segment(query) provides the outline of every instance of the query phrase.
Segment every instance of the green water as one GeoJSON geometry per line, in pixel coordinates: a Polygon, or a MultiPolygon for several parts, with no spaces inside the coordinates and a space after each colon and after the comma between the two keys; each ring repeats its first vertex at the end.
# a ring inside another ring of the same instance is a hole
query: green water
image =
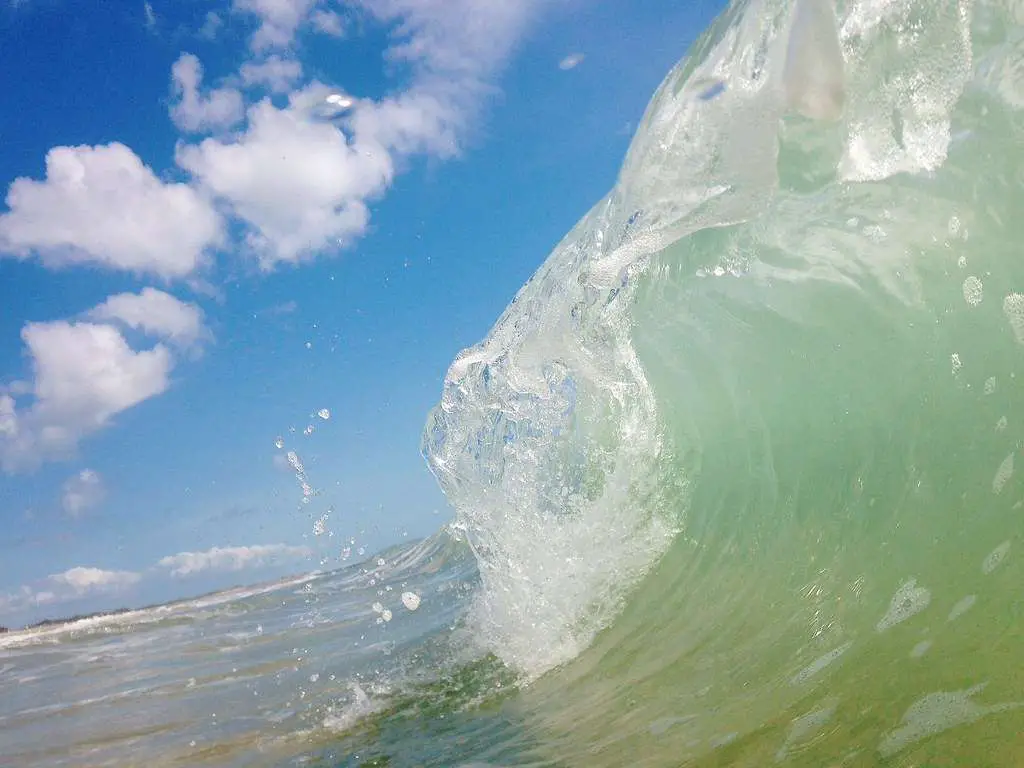
{"type": "Polygon", "coordinates": [[[466,623],[480,643],[528,682],[501,707],[511,732],[530,735],[521,755],[549,765],[1010,766],[1024,764],[1024,600],[1021,564],[1024,493],[1019,480],[1024,391],[1024,155],[1024,7],[1019,2],[904,0],[840,2],[834,20],[822,0],[735,3],[668,77],[652,101],[614,189],[558,247],[483,343],[455,361],[425,435],[425,454],[457,511],[454,530],[474,548],[481,566],[482,589],[466,623]]]}

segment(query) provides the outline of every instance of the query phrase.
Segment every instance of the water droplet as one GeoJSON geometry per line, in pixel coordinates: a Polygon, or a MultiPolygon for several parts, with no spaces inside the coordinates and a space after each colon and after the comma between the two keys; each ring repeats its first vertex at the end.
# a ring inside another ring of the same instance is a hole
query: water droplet
{"type": "Polygon", "coordinates": [[[421,598],[415,593],[408,591],[402,593],[401,598],[403,604],[408,610],[413,611],[417,610],[421,602],[421,598]]]}

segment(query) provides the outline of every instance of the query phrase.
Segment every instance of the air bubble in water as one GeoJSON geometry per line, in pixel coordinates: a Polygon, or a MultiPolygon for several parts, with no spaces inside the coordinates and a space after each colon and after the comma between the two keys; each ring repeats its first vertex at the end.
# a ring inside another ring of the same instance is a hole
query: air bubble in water
{"type": "Polygon", "coordinates": [[[284,448],[284,441],[283,437],[279,436],[275,438],[274,443],[275,448],[280,449],[284,448]]]}
{"type": "Polygon", "coordinates": [[[384,622],[390,622],[392,618],[392,612],[388,609],[384,609],[381,613],[381,617],[384,622]]]}
{"type": "Polygon", "coordinates": [[[370,608],[376,613],[383,613],[384,609],[383,605],[379,602],[374,602],[370,608]]]}
{"type": "Polygon", "coordinates": [[[312,425],[307,425],[302,433],[306,436],[308,436],[312,435],[316,428],[312,425]]]}
{"type": "Polygon", "coordinates": [[[1017,293],[1011,293],[1004,299],[1003,306],[1003,311],[1007,318],[1014,336],[1018,343],[1024,344],[1024,295],[1017,293]]]}
{"type": "Polygon", "coordinates": [[[998,546],[990,553],[986,557],[983,561],[981,566],[982,572],[986,575],[991,574],[1002,562],[1006,557],[1009,552],[1010,546],[1010,541],[1005,541],[998,546]]]}
{"type": "Polygon", "coordinates": [[[994,493],[999,494],[1012,476],[1014,469],[1014,454],[1011,452],[1003,461],[998,468],[992,482],[992,489],[994,493]]]}
{"type": "Polygon", "coordinates": [[[326,408],[323,408],[318,411],[317,415],[318,415],[320,419],[325,420],[329,420],[331,416],[330,410],[326,408]]]}
{"type": "Polygon", "coordinates": [[[876,626],[877,632],[882,632],[910,618],[923,610],[929,605],[931,598],[931,592],[925,588],[916,586],[916,579],[910,579],[899,588],[892,598],[889,609],[876,626]]]}
{"type": "Polygon", "coordinates": [[[953,375],[956,375],[962,368],[962,362],[960,357],[958,353],[953,353],[951,356],[951,367],[953,375]]]}
{"type": "Polygon", "coordinates": [[[408,610],[413,611],[417,610],[421,602],[421,598],[415,593],[407,591],[402,593],[401,598],[403,604],[408,610]]]}
{"type": "Polygon", "coordinates": [[[910,655],[911,658],[920,658],[932,647],[932,640],[925,640],[920,642],[911,650],[910,655]]]}
{"type": "Polygon", "coordinates": [[[983,298],[983,283],[978,277],[971,275],[964,280],[962,288],[965,301],[972,306],[976,306],[982,302],[983,298]]]}
{"type": "Polygon", "coordinates": [[[996,388],[996,378],[993,376],[985,380],[984,387],[984,395],[990,395],[994,393],[996,388]]]}
{"type": "Polygon", "coordinates": [[[287,462],[297,474],[304,474],[304,467],[301,460],[295,451],[289,451],[286,455],[287,462]]]}

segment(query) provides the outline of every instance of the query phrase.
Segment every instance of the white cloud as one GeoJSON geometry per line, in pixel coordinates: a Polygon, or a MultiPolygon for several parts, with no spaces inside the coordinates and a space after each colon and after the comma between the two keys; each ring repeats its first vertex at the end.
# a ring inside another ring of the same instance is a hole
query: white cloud
{"type": "Polygon", "coordinates": [[[573,53],[568,55],[559,62],[559,68],[563,70],[570,70],[576,67],[584,61],[585,57],[584,53],[573,53]]]}
{"type": "Polygon", "coordinates": [[[204,95],[200,92],[203,70],[198,58],[194,54],[182,53],[172,67],[172,94],[177,101],[171,106],[171,118],[179,129],[190,132],[203,132],[227,128],[239,122],[244,115],[244,105],[241,93],[234,88],[224,87],[211,90],[204,95]]]}
{"type": "MultiPolygon", "coordinates": [[[[389,61],[411,69],[411,84],[406,91],[379,101],[355,100],[333,120],[326,120],[322,110],[330,90],[316,82],[292,96],[289,106],[280,110],[267,99],[249,108],[247,130],[233,138],[209,138],[198,144],[178,146],[177,162],[250,227],[247,242],[265,269],[281,262],[296,262],[346,245],[365,232],[369,218],[369,202],[383,195],[393,180],[397,167],[406,157],[423,153],[445,158],[457,154],[459,138],[472,119],[482,97],[490,92],[489,80],[509,54],[539,0],[497,4],[485,0],[367,0],[356,5],[392,30],[393,42],[386,55],[389,61]]],[[[294,33],[316,6],[304,0],[239,0],[235,7],[258,13],[265,27],[294,33]]]]}
{"type": "Polygon", "coordinates": [[[56,322],[26,324],[21,334],[31,359],[34,375],[31,390],[34,402],[19,411],[9,389],[0,408],[4,427],[0,440],[0,464],[8,472],[37,465],[40,461],[70,455],[82,438],[106,426],[115,415],[166,390],[173,362],[169,350],[161,345],[138,352],[132,350],[118,330],[107,324],[56,322]]]}
{"type": "Polygon", "coordinates": [[[209,10],[206,15],[203,25],[198,32],[199,37],[206,40],[214,40],[223,24],[223,21],[218,13],[209,10]]]}
{"type": "Polygon", "coordinates": [[[98,473],[90,469],[85,469],[70,478],[64,483],[62,491],[62,506],[66,513],[73,517],[78,517],[86,510],[93,507],[101,501],[104,495],[104,488],[101,478],[98,473]]]}
{"type": "Polygon", "coordinates": [[[140,581],[140,574],[126,571],[108,571],[97,568],[80,566],[48,577],[48,581],[56,585],[70,588],[74,596],[78,597],[93,592],[105,592],[116,591],[134,585],[140,581]]]}
{"type": "Polygon", "coordinates": [[[143,3],[143,10],[145,27],[151,31],[155,29],[157,21],[156,15],[150,2],[147,1],[143,3]]]}
{"type": "Polygon", "coordinates": [[[172,576],[184,576],[209,570],[228,571],[237,571],[246,568],[265,565],[283,560],[309,557],[312,551],[308,548],[278,544],[230,547],[214,547],[204,552],[184,552],[158,560],[158,566],[169,569],[172,576]]]}
{"type": "Polygon", "coordinates": [[[318,10],[311,15],[311,23],[316,30],[322,33],[335,37],[343,37],[346,31],[344,19],[340,14],[332,11],[322,10],[318,10]]]}
{"type": "Polygon", "coordinates": [[[245,62],[240,69],[240,74],[244,83],[249,86],[257,85],[266,87],[275,92],[286,92],[302,75],[302,66],[297,60],[284,58],[275,54],[260,62],[245,62]]]}
{"type": "Polygon", "coordinates": [[[197,269],[207,251],[222,242],[222,222],[210,203],[187,184],[161,182],[128,147],[116,142],[105,146],[53,147],[46,157],[46,181],[18,178],[10,185],[5,202],[10,210],[0,216],[0,251],[24,258],[37,254],[48,267],[93,263],[110,268],[157,275],[167,278],[182,277],[197,269]]]}
{"type": "Polygon", "coordinates": [[[368,222],[367,198],[380,194],[390,182],[394,172],[389,154],[378,145],[349,141],[335,125],[317,119],[296,98],[291,106],[279,110],[266,99],[250,109],[248,130],[236,141],[205,139],[201,144],[178,147],[178,163],[229,205],[234,213],[252,227],[247,241],[266,269],[281,261],[294,262],[327,248],[334,248],[363,233],[368,222]]]}
{"type": "Polygon", "coordinates": [[[189,347],[209,334],[203,323],[203,313],[196,305],[183,302],[165,292],[151,288],[145,288],[139,294],[125,293],[112,296],[87,313],[90,319],[105,321],[117,321],[150,335],[167,339],[180,347],[189,347]]]}
{"type": "Polygon", "coordinates": [[[251,39],[251,47],[258,52],[272,47],[285,47],[290,45],[298,28],[306,21],[311,11],[317,5],[317,0],[234,0],[234,10],[256,15],[260,21],[260,26],[251,39]]]}

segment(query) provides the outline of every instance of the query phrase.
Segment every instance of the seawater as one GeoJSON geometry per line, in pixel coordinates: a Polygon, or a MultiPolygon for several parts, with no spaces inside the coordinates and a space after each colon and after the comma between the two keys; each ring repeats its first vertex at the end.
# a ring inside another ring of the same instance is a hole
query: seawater
{"type": "Polygon", "coordinates": [[[439,536],[353,571],[318,576],[290,598],[244,598],[266,602],[262,635],[232,640],[248,662],[230,667],[230,633],[251,632],[257,614],[199,621],[190,607],[173,624],[122,623],[113,635],[56,633],[51,640],[7,638],[1,652],[0,756],[17,764],[431,766],[1008,766],[1024,764],[1024,646],[1022,434],[1024,342],[1024,7],[1019,0],[752,0],[734,3],[696,43],[655,92],[613,189],[560,243],[482,341],[456,358],[424,431],[423,453],[456,512],[439,536]],[[85,661],[116,640],[103,681],[85,661]],[[110,706],[133,713],[132,727],[111,730],[110,706]],[[422,600],[413,612],[399,598],[408,588],[422,600]],[[70,700],[74,711],[37,709],[70,700]]]}

